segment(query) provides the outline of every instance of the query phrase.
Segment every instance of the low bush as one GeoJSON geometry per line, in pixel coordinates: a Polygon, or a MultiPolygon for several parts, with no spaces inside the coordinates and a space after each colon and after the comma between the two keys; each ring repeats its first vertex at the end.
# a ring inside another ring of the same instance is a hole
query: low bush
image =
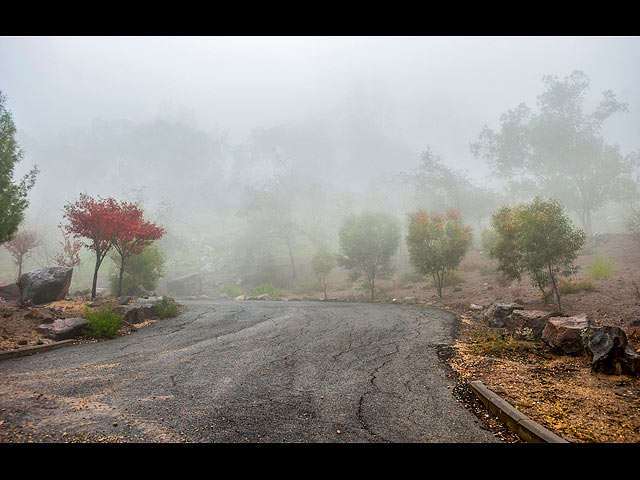
{"type": "MultiPolygon", "coordinates": [[[[464,282],[464,278],[456,271],[448,271],[444,274],[442,285],[443,287],[454,286],[458,285],[464,282]]],[[[434,287],[436,285],[432,279],[431,283],[434,287]]]]}
{"type": "Polygon", "coordinates": [[[286,291],[270,283],[266,283],[259,286],[255,287],[253,291],[253,295],[256,296],[262,295],[266,293],[274,299],[281,297],[286,296],[286,291]]]}
{"type": "Polygon", "coordinates": [[[514,339],[509,335],[494,331],[487,331],[479,329],[470,330],[470,348],[473,353],[484,356],[505,357],[516,356],[529,358],[530,356],[539,354],[539,348],[533,343],[514,339]]]}
{"type": "Polygon", "coordinates": [[[158,300],[154,303],[154,310],[156,315],[161,318],[173,317],[178,314],[178,308],[176,304],[172,302],[165,296],[158,300]]]}
{"type": "Polygon", "coordinates": [[[86,317],[89,321],[83,331],[84,336],[95,338],[115,338],[122,325],[123,317],[112,310],[105,308],[93,311],[87,307],[84,312],[86,317]]]}
{"type": "Polygon", "coordinates": [[[221,294],[225,294],[231,297],[231,298],[235,298],[241,295],[245,295],[244,291],[237,287],[236,285],[232,284],[226,284],[221,288],[220,292],[221,294]]]}
{"type": "Polygon", "coordinates": [[[298,295],[302,295],[323,290],[322,286],[317,283],[310,283],[308,284],[301,284],[294,287],[292,293],[298,295]]]}
{"type": "Polygon", "coordinates": [[[591,278],[597,280],[607,279],[611,277],[613,273],[613,262],[607,259],[598,256],[588,268],[588,273],[591,278]]]}
{"type": "Polygon", "coordinates": [[[558,291],[563,294],[574,294],[583,292],[588,291],[593,291],[594,289],[593,283],[589,280],[576,280],[574,281],[562,278],[558,282],[558,291]]]}

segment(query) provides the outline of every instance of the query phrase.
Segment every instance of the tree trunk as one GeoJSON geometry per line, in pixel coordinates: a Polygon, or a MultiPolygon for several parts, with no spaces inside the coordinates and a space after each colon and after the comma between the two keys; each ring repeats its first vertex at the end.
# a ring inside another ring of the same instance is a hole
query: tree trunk
{"type": "Polygon", "coordinates": [[[118,297],[122,296],[123,274],[124,274],[125,262],[125,258],[121,256],[121,261],[119,275],[118,293],[117,296],[118,297]]]}
{"type": "Polygon", "coordinates": [[[324,295],[325,301],[327,298],[327,291],[325,275],[326,274],[322,273],[322,282],[324,291],[324,295]]]}
{"type": "Polygon", "coordinates": [[[548,267],[551,280],[552,284],[553,290],[556,296],[559,311],[562,312],[561,302],[560,297],[556,283],[555,278],[554,274],[553,276],[551,265],[548,266],[548,267]]]}
{"type": "Polygon", "coordinates": [[[292,269],[292,278],[296,279],[297,275],[296,270],[295,263],[292,251],[291,244],[289,237],[287,235],[286,240],[292,269]]]}
{"type": "Polygon", "coordinates": [[[99,254],[97,252],[96,255],[96,263],[93,278],[92,285],[91,300],[95,300],[96,296],[97,283],[98,275],[98,271],[102,261],[99,254]]]}

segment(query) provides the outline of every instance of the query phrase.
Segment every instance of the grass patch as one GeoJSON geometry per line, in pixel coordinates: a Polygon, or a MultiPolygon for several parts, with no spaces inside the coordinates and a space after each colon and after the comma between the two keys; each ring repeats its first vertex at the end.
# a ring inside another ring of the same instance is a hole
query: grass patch
{"type": "Polygon", "coordinates": [[[122,325],[123,317],[110,309],[101,309],[93,311],[86,306],[84,313],[89,322],[83,330],[83,335],[92,338],[115,338],[122,325]]]}
{"type": "Polygon", "coordinates": [[[503,357],[510,357],[514,356],[530,358],[533,355],[540,354],[538,346],[530,342],[516,340],[509,336],[496,331],[490,331],[478,329],[470,330],[470,350],[475,354],[484,356],[503,357]]]}
{"type": "Polygon", "coordinates": [[[270,283],[266,283],[261,285],[254,288],[252,295],[257,296],[262,295],[266,293],[274,299],[281,297],[286,296],[286,291],[270,283]]]}
{"type": "Polygon", "coordinates": [[[162,299],[158,300],[154,303],[154,309],[155,313],[158,317],[162,318],[175,317],[178,313],[178,306],[174,302],[170,302],[166,296],[163,296],[162,299]]]}
{"type": "Polygon", "coordinates": [[[225,294],[232,298],[235,298],[241,295],[244,295],[244,291],[237,287],[236,285],[232,284],[226,284],[221,288],[220,292],[221,294],[225,294]]]}
{"type": "Polygon", "coordinates": [[[426,277],[418,272],[412,271],[406,271],[400,275],[399,279],[401,282],[412,283],[423,283],[426,281],[426,277]]]}
{"type": "Polygon", "coordinates": [[[589,280],[580,280],[572,281],[567,279],[561,278],[558,282],[558,289],[559,293],[564,294],[574,294],[584,292],[592,291],[595,289],[593,283],[589,280]]]}
{"type": "Polygon", "coordinates": [[[610,278],[612,275],[614,270],[613,266],[613,262],[605,258],[597,257],[588,268],[588,273],[591,278],[595,280],[601,280],[610,278]]]}

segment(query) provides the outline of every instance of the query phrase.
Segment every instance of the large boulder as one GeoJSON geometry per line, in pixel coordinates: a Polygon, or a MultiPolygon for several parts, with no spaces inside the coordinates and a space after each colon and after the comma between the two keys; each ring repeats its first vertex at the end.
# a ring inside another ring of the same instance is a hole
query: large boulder
{"type": "Polygon", "coordinates": [[[585,351],[582,338],[586,330],[591,327],[590,323],[585,313],[574,316],[561,317],[559,316],[549,318],[542,332],[541,338],[551,349],[555,353],[572,356],[584,355],[585,351]]]}
{"type": "Polygon", "coordinates": [[[508,331],[516,338],[521,340],[536,341],[541,340],[542,334],[548,319],[558,315],[557,313],[548,312],[536,310],[521,310],[517,309],[512,311],[510,315],[505,318],[505,325],[508,331]]]}
{"type": "Polygon", "coordinates": [[[151,318],[155,315],[155,309],[153,304],[130,304],[128,305],[118,305],[113,308],[114,312],[122,316],[125,321],[130,324],[136,324],[141,323],[151,318]]]}
{"type": "Polygon", "coordinates": [[[26,300],[30,301],[34,304],[41,304],[64,299],[68,292],[73,272],[73,267],[46,267],[21,274],[19,278],[17,284],[22,287],[22,301],[26,300]]]}
{"type": "Polygon", "coordinates": [[[84,318],[65,318],[61,319],[57,319],[51,323],[46,323],[35,327],[35,330],[42,334],[44,337],[52,339],[56,341],[64,340],[82,336],[82,331],[88,323],[88,320],[84,318]]]}
{"type": "Polygon", "coordinates": [[[597,372],[614,375],[635,375],[640,372],[640,356],[632,347],[628,345],[626,333],[620,328],[613,326],[603,326],[603,327],[588,329],[585,333],[583,338],[586,352],[590,358],[592,363],[592,371],[597,372]]]}
{"type": "Polygon", "coordinates": [[[191,274],[175,278],[171,280],[167,281],[167,289],[171,295],[179,296],[200,295],[202,292],[202,280],[198,272],[191,274]]]}
{"type": "Polygon", "coordinates": [[[494,302],[488,306],[483,315],[484,320],[490,327],[497,328],[504,328],[506,325],[506,318],[515,310],[524,310],[523,306],[512,303],[506,303],[494,302]]]}

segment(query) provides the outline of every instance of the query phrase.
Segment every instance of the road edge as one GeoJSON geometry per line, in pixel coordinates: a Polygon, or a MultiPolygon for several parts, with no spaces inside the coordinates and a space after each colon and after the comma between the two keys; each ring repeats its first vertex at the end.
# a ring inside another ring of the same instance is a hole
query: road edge
{"type": "Polygon", "coordinates": [[[555,434],[529,418],[488,388],[481,381],[473,381],[469,383],[471,389],[490,412],[494,414],[501,420],[515,433],[524,441],[530,443],[571,443],[555,434]]]}

